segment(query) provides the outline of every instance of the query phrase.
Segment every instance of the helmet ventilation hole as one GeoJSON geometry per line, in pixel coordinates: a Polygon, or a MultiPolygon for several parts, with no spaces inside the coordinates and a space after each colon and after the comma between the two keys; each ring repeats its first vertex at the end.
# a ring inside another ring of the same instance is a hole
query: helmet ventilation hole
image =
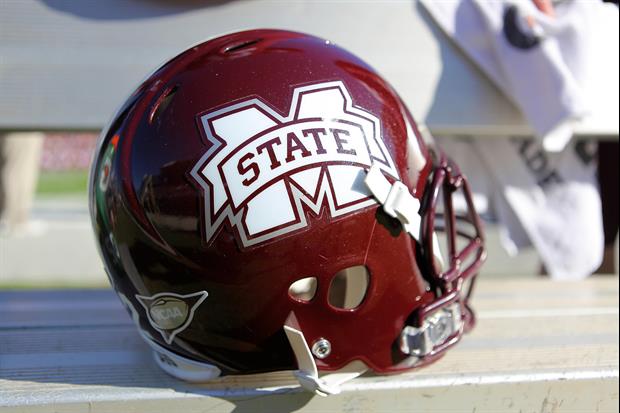
{"type": "Polygon", "coordinates": [[[233,53],[238,51],[256,44],[262,40],[260,39],[252,39],[254,40],[249,40],[238,42],[226,47],[224,50],[224,53],[233,53]]]}
{"type": "Polygon", "coordinates": [[[330,285],[328,295],[328,301],[330,305],[336,308],[349,310],[354,309],[360,306],[366,296],[369,285],[369,273],[366,266],[353,266],[339,271],[333,278],[330,285]]]}
{"type": "Polygon", "coordinates": [[[298,280],[292,283],[289,288],[289,296],[295,300],[303,302],[307,302],[313,299],[316,293],[317,287],[317,281],[316,277],[307,277],[298,280]]]}

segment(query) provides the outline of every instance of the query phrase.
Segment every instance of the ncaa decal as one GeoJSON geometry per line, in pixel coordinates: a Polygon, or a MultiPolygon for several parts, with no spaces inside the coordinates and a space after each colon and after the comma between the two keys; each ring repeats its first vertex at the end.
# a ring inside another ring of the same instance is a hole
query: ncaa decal
{"type": "Polygon", "coordinates": [[[199,115],[198,122],[210,146],[190,173],[205,192],[205,232],[207,243],[212,240],[226,219],[234,226],[244,247],[252,246],[307,227],[306,210],[318,215],[323,207],[335,218],[375,205],[375,201],[364,184],[365,171],[376,163],[386,175],[399,179],[395,165],[381,138],[381,126],[378,118],[361,108],[356,107],[343,83],[338,80],[295,88],[288,114],[284,117],[259,97],[253,98],[199,115]]]}
{"type": "Polygon", "coordinates": [[[152,327],[159,332],[167,343],[170,344],[176,335],[186,329],[190,324],[197,308],[208,296],[206,290],[186,295],[181,295],[173,293],[163,292],[149,297],[140,295],[135,296],[140,303],[145,308],[148,319],[152,327]]]}

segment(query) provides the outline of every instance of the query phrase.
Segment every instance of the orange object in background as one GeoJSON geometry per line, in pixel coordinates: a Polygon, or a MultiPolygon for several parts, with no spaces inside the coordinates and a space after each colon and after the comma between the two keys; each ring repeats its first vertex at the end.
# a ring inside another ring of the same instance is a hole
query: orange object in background
{"type": "Polygon", "coordinates": [[[533,0],[534,3],[539,10],[548,15],[553,17],[555,14],[552,2],[551,0],[533,0]]]}

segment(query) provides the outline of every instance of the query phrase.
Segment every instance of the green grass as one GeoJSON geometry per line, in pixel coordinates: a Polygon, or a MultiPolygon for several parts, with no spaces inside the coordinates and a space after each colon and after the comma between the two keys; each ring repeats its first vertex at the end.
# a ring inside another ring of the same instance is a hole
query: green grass
{"type": "Polygon", "coordinates": [[[70,171],[41,171],[38,182],[36,193],[39,195],[53,195],[76,194],[86,194],[88,183],[88,170],[72,170],[70,171]]]}

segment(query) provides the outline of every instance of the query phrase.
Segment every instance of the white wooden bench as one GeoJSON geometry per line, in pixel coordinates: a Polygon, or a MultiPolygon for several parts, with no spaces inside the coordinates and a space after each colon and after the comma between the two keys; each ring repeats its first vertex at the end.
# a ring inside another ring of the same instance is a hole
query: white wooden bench
{"type": "MultiPolygon", "coordinates": [[[[106,124],[113,112],[144,77],[165,61],[196,42],[232,31],[253,28],[279,28],[305,32],[326,38],[358,55],[385,76],[403,98],[418,121],[424,123],[436,135],[465,135],[498,137],[531,133],[521,114],[468,58],[439,29],[421,4],[415,1],[370,1],[358,0],[336,1],[282,0],[154,1],[129,0],[83,1],[61,0],[2,0],[0,9],[0,130],[100,129],[106,124]]],[[[583,120],[575,129],[579,136],[618,139],[618,69],[617,38],[610,38],[608,46],[610,52],[609,61],[596,76],[607,81],[597,84],[601,96],[605,96],[593,116],[583,120]]]]}
{"type": "Polygon", "coordinates": [[[480,280],[474,303],[479,315],[478,327],[443,359],[431,366],[410,373],[388,376],[367,375],[345,385],[342,394],[323,398],[300,391],[290,372],[248,376],[227,377],[206,385],[190,385],[169,377],[158,369],[128,316],[111,290],[6,291],[0,295],[0,412],[216,412],[275,411],[498,412],[618,412],[618,278],[604,277],[577,283],[556,283],[544,280],[480,280]]]}

